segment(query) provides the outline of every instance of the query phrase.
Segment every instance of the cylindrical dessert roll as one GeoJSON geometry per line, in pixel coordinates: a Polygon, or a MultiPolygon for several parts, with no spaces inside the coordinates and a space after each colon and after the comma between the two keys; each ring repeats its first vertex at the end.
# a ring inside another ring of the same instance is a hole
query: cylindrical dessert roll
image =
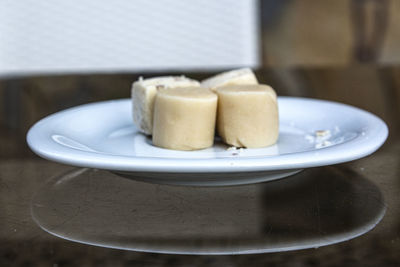
{"type": "Polygon", "coordinates": [[[148,135],[152,134],[153,123],[153,119],[154,101],[156,93],[159,88],[173,88],[177,87],[200,86],[199,82],[182,76],[165,76],[161,77],[157,77],[145,79],[141,78],[137,81],[133,83],[131,92],[133,104],[133,118],[136,125],[139,131],[144,133],[148,135]]]}
{"type": "Polygon", "coordinates": [[[184,87],[178,88],[161,89],[157,92],[155,100],[153,124],[153,144],[160,147],[178,150],[194,150],[203,149],[212,146],[214,138],[217,106],[217,95],[210,90],[197,87],[184,87]]]}
{"type": "Polygon", "coordinates": [[[231,85],[217,88],[218,100],[217,131],[225,143],[238,147],[255,148],[264,147],[272,145],[277,142],[279,130],[279,124],[277,98],[275,91],[270,86],[264,85],[231,85]]]}
{"type": "Polygon", "coordinates": [[[258,84],[258,81],[254,73],[251,69],[247,68],[240,68],[242,69],[238,69],[225,72],[221,73],[209,78],[202,81],[201,84],[202,87],[211,89],[211,90],[215,91],[217,87],[225,86],[229,85],[250,84],[258,84]]]}

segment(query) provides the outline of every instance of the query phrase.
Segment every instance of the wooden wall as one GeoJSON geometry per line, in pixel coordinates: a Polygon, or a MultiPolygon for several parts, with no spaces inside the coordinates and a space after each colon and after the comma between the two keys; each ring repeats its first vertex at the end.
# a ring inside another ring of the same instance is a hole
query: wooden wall
{"type": "Polygon", "coordinates": [[[282,66],[305,65],[320,66],[343,65],[357,63],[365,63],[398,64],[400,60],[400,1],[395,0],[281,0],[261,0],[262,38],[263,66],[282,66]]]}

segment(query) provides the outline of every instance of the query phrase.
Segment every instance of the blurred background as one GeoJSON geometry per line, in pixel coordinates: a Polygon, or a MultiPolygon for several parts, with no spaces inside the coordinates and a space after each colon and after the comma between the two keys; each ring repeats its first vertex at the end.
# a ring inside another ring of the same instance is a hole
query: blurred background
{"type": "Polygon", "coordinates": [[[210,0],[196,1],[162,0],[155,1],[135,0],[97,1],[93,0],[71,1],[28,0],[24,1],[0,0],[0,73],[13,75],[29,73],[80,72],[96,72],[181,70],[185,71],[223,69],[239,66],[261,67],[272,66],[333,66],[377,62],[385,64],[397,64],[400,60],[400,34],[397,29],[399,22],[400,2],[387,0],[345,0],[329,1],[307,0],[226,0],[214,1],[210,0]]]}
{"type": "MultiPolygon", "coordinates": [[[[79,257],[67,257],[68,252],[74,255],[85,255],[94,259],[109,257],[116,261],[124,257],[135,264],[135,258],[145,262],[147,255],[90,247],[62,241],[44,233],[38,238],[40,229],[33,227],[28,208],[31,194],[47,177],[35,162],[43,162],[28,149],[25,140],[26,132],[39,119],[66,108],[90,102],[129,97],[131,83],[139,77],[175,74],[201,79],[225,70],[246,66],[254,69],[260,82],[269,84],[281,95],[312,97],[337,101],[365,109],[381,117],[389,124],[390,136],[387,144],[393,144],[399,131],[400,95],[400,0],[203,0],[199,1],[161,0],[78,0],[28,0],[24,1],[0,0],[0,171],[0,266],[14,262],[36,262],[29,253],[43,257],[46,263],[61,265],[63,259],[70,263],[78,263],[79,257]],[[44,248],[31,249],[39,240],[44,248]],[[22,253],[25,258],[16,260],[22,253]]],[[[314,251],[287,253],[285,260],[294,262],[300,253],[304,259],[303,266],[314,266],[324,258],[329,258],[334,266],[354,266],[354,258],[360,261],[369,256],[371,265],[382,263],[381,258],[386,257],[384,266],[398,266],[399,239],[392,243],[393,232],[382,228],[366,242],[355,241],[314,251]],[[347,262],[335,262],[337,253],[347,256],[347,262]]],[[[387,174],[399,169],[397,159],[383,154],[383,161],[393,164],[385,169],[387,174]]],[[[215,267],[242,259],[245,263],[247,258],[219,257],[215,267]]],[[[56,173],[60,167],[46,162],[46,173],[56,173]]],[[[248,256],[261,265],[267,262],[269,257],[248,256]]],[[[399,187],[392,187],[393,179],[380,183],[389,191],[399,187]]],[[[400,147],[397,143],[389,150],[398,156],[400,147]]],[[[268,256],[277,263],[284,256],[276,254],[268,256]]],[[[391,205],[399,209],[398,198],[391,197],[391,205]]],[[[165,261],[163,256],[154,256],[160,263],[165,261]]],[[[397,216],[391,219],[397,221],[396,229],[400,229],[397,216]]]]}
{"type": "Polygon", "coordinates": [[[4,37],[1,47],[0,71],[11,74],[69,72],[116,72],[181,70],[186,72],[191,70],[218,69],[242,65],[255,67],[259,65],[259,3],[254,0],[228,0],[214,1],[210,0],[196,1],[162,0],[157,1],[135,0],[98,1],[94,0],[72,1],[57,0],[53,1],[39,0],[26,2],[6,1],[1,16],[2,26],[0,30],[4,37]]]}

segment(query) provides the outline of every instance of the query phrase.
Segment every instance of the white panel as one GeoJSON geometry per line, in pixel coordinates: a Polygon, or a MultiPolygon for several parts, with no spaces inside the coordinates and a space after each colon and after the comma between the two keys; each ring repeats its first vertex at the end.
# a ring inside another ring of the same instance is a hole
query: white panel
{"type": "Polygon", "coordinates": [[[0,0],[0,73],[79,71],[132,71],[149,70],[223,68],[238,66],[257,66],[259,62],[258,47],[258,33],[257,0],[201,0],[197,1],[169,0],[137,0],[133,1],[125,0],[106,1],[92,0],[69,1],[61,0],[28,0],[24,1],[0,0]]]}

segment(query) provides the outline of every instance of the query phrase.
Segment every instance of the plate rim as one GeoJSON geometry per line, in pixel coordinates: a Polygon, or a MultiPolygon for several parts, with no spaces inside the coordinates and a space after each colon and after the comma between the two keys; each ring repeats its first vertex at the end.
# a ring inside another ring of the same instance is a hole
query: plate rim
{"type": "Polygon", "coordinates": [[[85,104],[69,108],[52,114],[43,118],[34,124],[29,130],[26,137],[27,143],[31,150],[42,158],[60,163],[81,167],[85,167],[118,171],[137,172],[147,172],[158,173],[162,172],[177,173],[206,173],[211,172],[220,173],[273,171],[291,169],[300,169],[337,164],[355,160],[370,155],[383,145],[388,136],[388,127],[384,121],[377,116],[365,110],[349,105],[333,101],[301,97],[279,96],[277,101],[308,101],[335,105],[342,108],[351,109],[374,123],[375,127],[366,131],[364,135],[359,135],[350,141],[315,150],[298,152],[274,156],[255,156],[243,158],[239,157],[210,159],[206,158],[165,158],[128,156],[104,154],[99,158],[99,153],[79,150],[60,145],[49,138],[42,132],[43,125],[63,114],[100,105],[116,104],[131,100],[128,98],[103,101],[85,104]],[[343,149],[347,150],[343,156],[343,149]]]}

